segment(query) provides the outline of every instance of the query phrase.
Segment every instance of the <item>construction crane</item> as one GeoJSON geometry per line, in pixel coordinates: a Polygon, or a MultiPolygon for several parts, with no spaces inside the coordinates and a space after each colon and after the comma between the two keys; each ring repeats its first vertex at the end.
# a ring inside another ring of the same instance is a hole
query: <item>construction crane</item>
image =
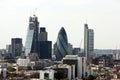
{"type": "Polygon", "coordinates": [[[83,40],[84,39],[81,39],[80,44],[80,48],[79,53],[81,51],[81,47],[83,40]]]}

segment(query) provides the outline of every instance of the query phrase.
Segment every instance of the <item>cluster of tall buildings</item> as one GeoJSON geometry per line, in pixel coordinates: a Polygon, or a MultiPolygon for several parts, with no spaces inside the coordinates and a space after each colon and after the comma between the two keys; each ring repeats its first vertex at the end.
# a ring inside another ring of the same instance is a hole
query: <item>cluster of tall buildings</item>
{"type": "MultiPolygon", "coordinates": [[[[69,80],[74,79],[77,77],[79,77],[77,78],[86,77],[86,61],[89,65],[94,55],[94,30],[88,28],[88,24],[85,24],[84,27],[84,50],[82,51],[80,47],[73,48],[72,44],[70,43],[69,43],[68,39],[67,34],[64,27],[61,27],[60,31],[58,33],[57,39],[55,43],[53,45],[53,49],[52,46],[52,41],[49,41],[48,38],[48,34],[45,27],[40,27],[39,21],[37,16],[33,15],[32,17],[29,17],[29,23],[27,31],[26,41],[25,42],[25,46],[23,46],[22,42],[22,38],[12,38],[11,40],[11,44],[6,46],[6,53],[9,53],[3,58],[9,60],[7,61],[14,60],[19,67],[25,67],[26,70],[32,69],[39,70],[43,69],[46,67],[51,67],[50,69],[54,70],[52,71],[57,71],[58,74],[55,73],[57,75],[54,77],[59,77],[59,72],[63,71],[60,75],[63,76],[65,70],[67,71],[66,74],[68,74],[69,80]],[[56,57],[53,57],[54,56],[56,57]],[[58,66],[60,67],[57,67],[58,66]]],[[[44,74],[44,71],[42,71],[40,72],[44,74]]],[[[54,73],[49,73],[53,75],[54,73]]],[[[48,71],[47,71],[48,73],[50,72],[48,71]]],[[[0,56],[1,58],[1,54],[0,56]]]]}
{"type": "Polygon", "coordinates": [[[63,58],[64,57],[67,55],[72,55],[78,54],[81,52],[79,51],[74,54],[73,54],[74,52],[73,46],[68,42],[68,39],[67,34],[63,26],[62,28],[61,28],[58,34],[57,40],[53,47],[53,54],[52,53],[52,42],[50,41],[48,41],[47,37],[48,33],[46,31],[45,27],[40,27],[39,29],[39,25],[38,18],[36,16],[30,17],[29,20],[29,25],[28,29],[27,34],[25,45],[25,56],[27,57],[32,54],[36,54],[38,55],[40,59],[51,59],[52,57],[52,55],[55,55],[57,61],[61,61],[63,58]]]}
{"type": "Polygon", "coordinates": [[[1,64],[0,62],[0,79],[1,77],[1,73],[4,78],[8,78],[10,77],[5,75],[13,75],[10,73],[5,72],[9,70],[9,67],[17,69],[13,76],[17,79],[17,78],[21,78],[21,80],[30,78],[30,75],[32,78],[34,74],[39,74],[39,79],[33,79],[36,80],[45,80],[52,79],[50,80],[59,79],[66,79],[70,80],[83,79],[87,78],[89,75],[93,75],[95,70],[96,71],[97,71],[101,69],[103,73],[102,67],[103,68],[115,65],[114,66],[114,69],[116,69],[116,71],[120,71],[119,67],[120,62],[119,57],[120,57],[118,53],[117,55],[117,51],[114,56],[115,60],[113,62],[112,55],[105,55],[94,58],[95,54],[94,53],[94,30],[89,28],[88,24],[84,24],[84,49],[79,48],[81,47],[76,47],[74,48],[71,43],[69,43],[67,34],[64,27],[61,27],[60,31],[58,33],[57,39],[55,43],[53,45],[53,49],[52,46],[52,41],[49,41],[48,38],[48,34],[45,27],[40,27],[39,21],[37,16],[33,15],[32,17],[29,17],[29,24],[28,26],[26,39],[25,46],[23,46],[22,42],[22,38],[12,38],[11,40],[11,44],[6,46],[6,50],[0,50],[0,61],[3,60],[1,64]],[[19,77],[20,73],[22,76],[19,77]],[[16,78],[16,74],[18,74],[18,75],[16,78]]]}
{"type": "Polygon", "coordinates": [[[28,29],[27,34],[25,45],[25,56],[28,57],[29,55],[36,54],[38,55],[40,59],[51,59],[52,57],[52,42],[50,41],[48,41],[47,36],[48,35],[46,31],[45,27],[40,27],[39,29],[39,24],[38,19],[34,14],[34,16],[29,18],[29,25],[28,29]]]}
{"type": "Polygon", "coordinates": [[[20,58],[18,57],[22,56],[23,50],[22,38],[12,38],[11,40],[11,44],[7,45],[6,44],[6,49],[4,53],[4,58],[9,58],[7,57],[15,59],[16,58],[20,58]],[[6,54],[5,55],[5,53],[6,53],[6,54]]]}
{"type": "MultiPolygon", "coordinates": [[[[58,33],[57,40],[53,45],[53,49],[52,46],[52,41],[49,41],[48,38],[48,34],[45,27],[40,27],[39,20],[38,22],[38,17],[34,15],[31,17],[29,17],[29,23],[27,31],[26,41],[25,42],[25,46],[23,46],[22,42],[22,38],[12,38],[11,40],[11,44],[6,46],[7,53],[10,53],[10,57],[11,56],[14,58],[18,58],[22,56],[23,57],[30,57],[31,55],[35,55],[40,59],[52,59],[53,54],[54,55],[56,60],[59,61],[60,61],[67,55],[77,55],[82,56],[87,58],[87,62],[90,63],[92,58],[94,54],[94,31],[93,29],[89,29],[88,24],[85,24],[84,27],[84,51],[82,51],[80,47],[73,48],[72,44],[69,43],[68,40],[67,34],[64,27],[61,27],[60,31],[58,33]]],[[[31,56],[34,57],[36,56],[31,56]]]]}

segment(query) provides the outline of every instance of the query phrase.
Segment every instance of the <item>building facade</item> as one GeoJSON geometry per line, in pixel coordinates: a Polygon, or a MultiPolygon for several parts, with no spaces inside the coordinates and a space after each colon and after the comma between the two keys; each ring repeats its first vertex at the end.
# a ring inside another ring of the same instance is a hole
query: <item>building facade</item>
{"type": "Polygon", "coordinates": [[[79,55],[80,53],[80,48],[74,48],[72,52],[74,56],[75,55],[79,55]]]}
{"type": "Polygon", "coordinates": [[[56,55],[56,59],[59,61],[62,60],[63,57],[66,57],[64,56],[69,54],[68,51],[68,41],[66,32],[64,28],[62,27],[59,32],[58,34],[57,41],[54,45],[54,54],[56,55]]]}
{"type": "Polygon", "coordinates": [[[39,55],[37,56],[41,59],[51,59],[52,55],[52,42],[47,40],[47,33],[45,27],[40,27],[40,30],[39,28],[39,24],[38,19],[34,14],[34,16],[29,18],[29,25],[28,29],[27,34],[25,45],[25,55],[26,57],[31,55],[34,54],[39,55]]]}
{"type": "Polygon", "coordinates": [[[54,80],[54,72],[55,74],[54,70],[40,70],[39,75],[39,80],[54,80]]]}
{"type": "Polygon", "coordinates": [[[12,57],[16,58],[17,57],[21,56],[22,50],[22,39],[20,38],[12,38],[11,42],[12,48],[12,57]]]}
{"type": "Polygon", "coordinates": [[[27,35],[25,45],[25,56],[28,56],[28,54],[33,53],[38,53],[38,42],[39,28],[39,24],[38,19],[34,14],[34,16],[29,18],[29,26],[27,31],[27,35]]]}
{"type": "Polygon", "coordinates": [[[93,58],[94,52],[94,33],[93,29],[89,29],[88,26],[88,24],[85,24],[84,27],[84,56],[88,57],[87,58],[87,62],[90,63],[91,61],[92,56],[93,58]]]}
{"type": "Polygon", "coordinates": [[[71,56],[73,53],[72,54],[73,49],[73,45],[69,43],[68,44],[68,52],[71,56]]]}
{"type": "Polygon", "coordinates": [[[27,67],[30,62],[30,59],[29,58],[25,59],[23,59],[19,58],[18,60],[17,58],[17,64],[18,66],[22,66],[27,67]]]}
{"type": "Polygon", "coordinates": [[[6,45],[6,52],[11,54],[12,52],[12,45],[10,44],[8,45],[6,45]]]}
{"type": "Polygon", "coordinates": [[[39,44],[38,49],[38,54],[40,59],[51,59],[52,57],[52,41],[48,41],[47,36],[46,28],[45,27],[41,27],[40,30],[39,37],[38,46],[39,44]]]}
{"type": "Polygon", "coordinates": [[[85,75],[86,73],[86,57],[80,57],[77,55],[67,55],[63,58],[62,62],[63,60],[63,64],[74,65],[75,65],[75,77],[81,78],[87,76],[85,75]]]}
{"type": "Polygon", "coordinates": [[[40,59],[52,59],[52,42],[50,41],[39,41],[39,46],[38,51],[39,49],[39,54],[38,54],[40,59]]]}
{"type": "Polygon", "coordinates": [[[41,27],[40,30],[39,37],[39,41],[47,41],[48,40],[47,37],[48,33],[47,35],[46,28],[45,27],[41,27]]]}

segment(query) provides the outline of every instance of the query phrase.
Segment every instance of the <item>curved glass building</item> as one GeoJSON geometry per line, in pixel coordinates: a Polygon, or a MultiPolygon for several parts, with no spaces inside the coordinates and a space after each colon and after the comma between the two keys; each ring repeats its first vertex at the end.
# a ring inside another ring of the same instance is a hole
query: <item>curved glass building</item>
{"type": "Polygon", "coordinates": [[[39,28],[39,24],[38,19],[34,14],[34,16],[29,18],[29,26],[27,31],[27,35],[25,45],[25,56],[28,56],[29,53],[38,53],[38,49],[37,48],[38,44],[38,40],[39,28]]]}
{"type": "Polygon", "coordinates": [[[54,46],[54,53],[56,56],[56,60],[60,61],[60,59],[61,61],[64,56],[65,58],[65,55],[68,55],[68,41],[66,32],[64,28],[62,27],[59,32],[58,34],[57,41],[54,46]]]}

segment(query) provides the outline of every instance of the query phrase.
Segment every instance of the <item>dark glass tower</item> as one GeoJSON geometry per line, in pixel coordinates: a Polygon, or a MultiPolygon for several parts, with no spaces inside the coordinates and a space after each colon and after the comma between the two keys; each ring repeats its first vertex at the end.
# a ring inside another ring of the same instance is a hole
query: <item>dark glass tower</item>
{"type": "Polygon", "coordinates": [[[39,43],[39,49],[38,47],[39,54],[38,54],[40,59],[51,59],[52,57],[52,42],[47,40],[47,33],[45,27],[41,27],[40,29],[39,38],[38,45],[39,43]]]}
{"type": "Polygon", "coordinates": [[[52,42],[50,41],[39,41],[39,54],[38,54],[40,59],[51,59],[52,57],[52,42]]]}
{"type": "Polygon", "coordinates": [[[62,27],[60,31],[59,32],[57,39],[57,41],[54,46],[54,54],[56,55],[56,59],[59,61],[64,57],[66,56],[64,55],[68,55],[68,41],[66,32],[64,28],[62,27]]]}
{"type": "Polygon", "coordinates": [[[25,54],[27,57],[29,53],[38,53],[38,40],[39,28],[39,24],[38,19],[34,14],[34,16],[29,18],[29,25],[28,29],[27,34],[25,45],[25,54]]]}
{"type": "Polygon", "coordinates": [[[22,51],[22,39],[20,38],[12,38],[11,42],[12,48],[12,57],[15,58],[19,56],[20,58],[22,51]]]}
{"type": "Polygon", "coordinates": [[[39,41],[47,41],[47,35],[46,28],[45,27],[41,27],[40,30],[39,37],[39,41]]]}

